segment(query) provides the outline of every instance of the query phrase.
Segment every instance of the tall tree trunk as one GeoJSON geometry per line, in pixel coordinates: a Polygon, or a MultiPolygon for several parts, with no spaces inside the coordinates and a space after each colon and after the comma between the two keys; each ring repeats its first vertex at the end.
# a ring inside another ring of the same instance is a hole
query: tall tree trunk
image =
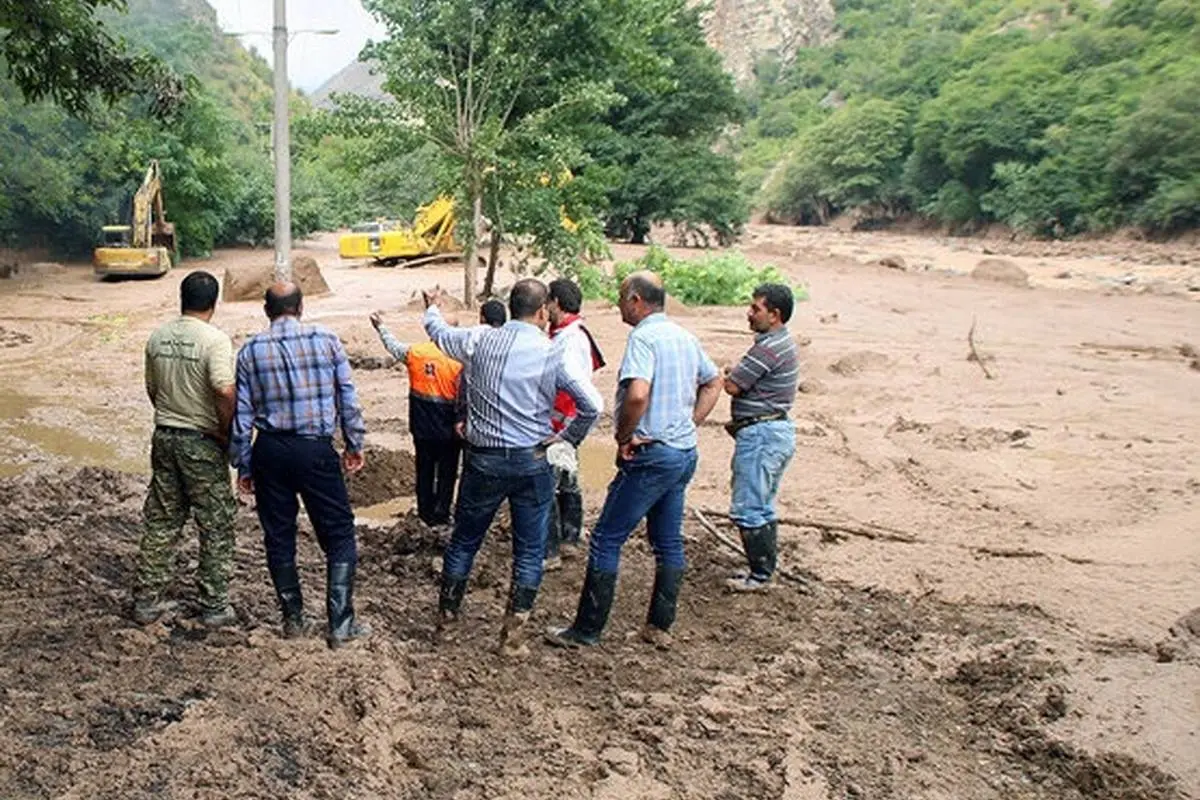
{"type": "Polygon", "coordinates": [[[471,180],[468,185],[469,197],[472,207],[472,232],[466,245],[464,256],[464,304],[466,308],[473,310],[476,306],[476,290],[478,263],[478,249],[483,227],[482,200],[482,191],[477,181],[471,180]]]}
{"type": "Polygon", "coordinates": [[[493,225],[489,250],[489,254],[482,295],[486,297],[491,297],[493,293],[496,273],[499,258],[501,242],[501,230],[497,219],[493,225]]]}

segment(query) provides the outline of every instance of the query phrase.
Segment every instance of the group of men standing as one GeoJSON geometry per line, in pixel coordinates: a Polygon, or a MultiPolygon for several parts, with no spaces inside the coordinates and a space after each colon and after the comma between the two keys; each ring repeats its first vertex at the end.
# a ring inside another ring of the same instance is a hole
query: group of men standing
{"type": "MultiPolygon", "coordinates": [[[[135,593],[134,618],[146,625],[174,607],[164,598],[173,552],[189,510],[194,510],[200,534],[199,596],[203,623],[216,627],[237,621],[228,601],[235,507],[226,463],[237,468],[239,491],[254,495],[270,573],[288,638],[310,633],[296,562],[296,517],[302,500],[326,559],[326,640],[332,648],[371,633],[354,615],[353,594],[357,557],[354,523],[343,474],[362,470],[365,429],[344,349],[337,336],[323,327],[302,323],[303,297],[293,284],[276,284],[266,294],[264,307],[271,326],[244,344],[234,364],[230,339],[211,324],[218,284],[207,272],[193,272],[181,284],[181,316],[155,330],[146,347],[146,388],[156,412],[151,475],[135,593]],[[339,460],[332,441],[339,430],[345,447],[339,460]]],[[[500,636],[500,652],[517,657],[527,651],[527,624],[545,572],[580,547],[584,520],[576,451],[604,409],[591,375],[606,362],[580,317],[581,290],[569,280],[521,280],[512,286],[505,320],[503,305],[485,303],[478,325],[460,327],[447,317],[443,292],[426,293],[423,324],[430,341],[411,345],[396,340],[377,313],[370,316],[384,346],[409,372],[409,425],[417,455],[417,514],[429,527],[449,529],[438,596],[438,630],[447,634],[458,620],[476,555],[500,505],[507,499],[511,511],[513,558],[509,597],[500,636]],[[460,453],[463,471],[451,517],[460,453]]],[[[665,315],[665,289],[658,275],[639,271],[621,282],[618,304],[623,321],[632,327],[619,369],[614,422],[618,468],[590,537],[586,573],[574,621],[545,632],[547,642],[567,648],[597,644],[612,608],[623,545],[643,518],[657,564],[643,640],[668,647],[686,564],[682,536],[686,489],[697,467],[697,427],[714,409],[722,390],[733,396],[729,432],[736,438],[731,516],[740,529],[750,571],[729,579],[734,592],[767,589],[776,563],[775,494],[795,446],[793,425],[787,419],[799,379],[795,347],[786,327],[794,303],[789,287],[770,283],[757,288],[747,315],[756,343],[735,367],[720,372],[695,337],[665,315]]]]}

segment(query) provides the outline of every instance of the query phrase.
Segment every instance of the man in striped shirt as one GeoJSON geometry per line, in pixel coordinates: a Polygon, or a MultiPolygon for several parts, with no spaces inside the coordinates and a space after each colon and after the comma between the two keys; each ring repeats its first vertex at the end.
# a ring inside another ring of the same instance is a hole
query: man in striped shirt
{"type": "Polygon", "coordinates": [[[577,413],[559,437],[577,447],[597,419],[601,399],[589,382],[580,380],[565,367],[561,349],[554,346],[544,332],[548,321],[546,285],[534,279],[524,279],[514,284],[509,299],[510,320],[498,329],[485,325],[463,329],[447,324],[438,306],[443,294],[426,294],[425,328],[431,339],[449,356],[462,363],[470,376],[467,388],[466,454],[456,508],[454,531],[445,552],[439,600],[440,628],[457,619],[475,556],[501,502],[508,498],[512,517],[513,561],[510,594],[500,641],[502,655],[525,655],[524,628],[540,587],[550,508],[554,495],[554,480],[545,450],[554,439],[550,418],[558,390],[566,391],[576,403],[577,413]]]}
{"type": "Polygon", "coordinates": [[[737,365],[726,372],[724,390],[732,396],[732,420],[726,427],[736,440],[732,463],[732,491],[730,517],[738,525],[749,564],[749,571],[728,580],[729,589],[736,592],[758,592],[768,587],[777,563],[777,519],[774,505],[781,479],[795,451],[795,429],[788,416],[796,394],[799,380],[799,365],[796,347],[787,326],[793,312],[794,302],[791,288],[781,284],[763,284],[755,290],[747,314],[750,329],[756,334],[754,344],[737,365]]]}
{"type": "Polygon", "coordinates": [[[342,471],[357,472],[366,463],[363,454],[365,428],[345,350],[337,336],[321,326],[301,324],[302,296],[298,285],[280,282],[267,290],[264,307],[271,327],[250,339],[239,352],[236,369],[236,407],[231,444],[232,462],[238,473],[238,486],[243,493],[253,493],[263,531],[269,570],[283,614],[284,637],[300,636],[308,631],[296,562],[298,495],[303,502],[327,561],[327,642],[332,649],[370,632],[356,622],[352,601],[357,556],[354,520],[342,471]],[[346,448],[340,462],[331,442],[339,424],[346,448]]]}

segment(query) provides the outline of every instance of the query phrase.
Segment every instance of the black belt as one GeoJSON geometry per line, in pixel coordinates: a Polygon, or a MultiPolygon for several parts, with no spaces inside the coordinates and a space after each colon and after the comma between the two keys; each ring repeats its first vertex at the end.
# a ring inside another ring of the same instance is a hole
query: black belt
{"type": "Polygon", "coordinates": [[[786,412],[772,412],[765,414],[759,415],[732,420],[725,425],[725,430],[732,436],[736,436],[737,432],[747,427],[760,423],[774,421],[781,421],[786,420],[788,416],[786,412]]]}
{"type": "Polygon", "coordinates": [[[216,436],[211,433],[195,429],[186,428],[163,425],[155,425],[156,431],[174,435],[180,435],[195,438],[202,438],[213,442],[223,447],[224,445],[216,436]]]}
{"type": "Polygon", "coordinates": [[[265,435],[286,438],[296,438],[309,441],[326,442],[332,442],[333,437],[330,435],[324,435],[302,434],[295,431],[285,430],[273,430],[257,429],[259,435],[265,435]]]}
{"type": "Polygon", "coordinates": [[[470,452],[485,455],[502,455],[507,457],[521,455],[533,455],[535,456],[544,455],[547,449],[546,445],[541,444],[531,447],[483,447],[468,444],[466,449],[470,452]]]}

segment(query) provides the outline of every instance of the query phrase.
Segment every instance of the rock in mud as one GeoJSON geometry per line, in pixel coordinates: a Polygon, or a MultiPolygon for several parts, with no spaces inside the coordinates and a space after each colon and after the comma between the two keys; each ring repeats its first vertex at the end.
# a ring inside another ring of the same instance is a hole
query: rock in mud
{"type": "Polygon", "coordinates": [[[616,747],[607,747],[599,753],[599,759],[616,773],[627,776],[634,775],[639,771],[640,760],[636,752],[622,748],[616,747]]]}
{"type": "MultiPolygon", "coordinates": [[[[274,264],[251,264],[226,267],[223,282],[222,300],[226,302],[251,301],[262,301],[265,293],[274,281],[274,264]]],[[[315,259],[300,254],[292,259],[292,280],[298,284],[304,296],[327,294],[330,290],[315,259]]]]}
{"type": "Polygon", "coordinates": [[[1013,262],[1005,259],[990,258],[981,260],[971,272],[971,277],[977,280],[995,282],[1018,287],[1028,287],[1028,275],[1023,269],[1013,262]]]}
{"type": "Polygon", "coordinates": [[[368,447],[365,452],[365,466],[360,472],[347,477],[347,487],[352,505],[358,507],[375,505],[398,497],[411,496],[415,491],[415,463],[412,455],[405,451],[397,451],[368,447]]]}
{"type": "Polygon", "coordinates": [[[882,369],[888,366],[890,360],[886,355],[872,351],[859,351],[849,354],[829,365],[829,371],[847,378],[864,372],[882,369]]]}

